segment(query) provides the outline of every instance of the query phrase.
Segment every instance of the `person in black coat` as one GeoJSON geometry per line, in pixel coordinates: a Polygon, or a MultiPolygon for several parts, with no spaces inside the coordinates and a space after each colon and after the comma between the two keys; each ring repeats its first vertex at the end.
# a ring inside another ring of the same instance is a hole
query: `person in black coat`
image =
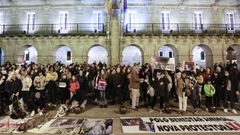
{"type": "Polygon", "coordinates": [[[147,75],[148,69],[144,67],[142,67],[141,71],[140,69],[140,73],[139,77],[142,81],[140,83],[140,89],[142,100],[143,100],[146,107],[147,107],[149,103],[148,104],[149,99],[147,95],[147,90],[148,86],[147,75]]]}
{"type": "Polygon", "coordinates": [[[228,99],[230,99],[230,103],[232,111],[232,113],[237,114],[238,114],[235,108],[234,97],[234,96],[236,93],[237,92],[232,90],[234,90],[233,87],[232,83],[233,81],[231,78],[231,76],[227,70],[226,69],[224,78],[223,82],[224,86],[223,84],[224,94],[224,112],[227,113],[228,111],[228,99]]]}
{"type": "Polygon", "coordinates": [[[112,97],[112,102],[114,105],[117,99],[117,103],[122,104],[123,104],[124,100],[124,95],[123,91],[122,87],[123,89],[124,80],[123,75],[121,71],[121,68],[119,67],[117,67],[116,72],[117,73],[113,74],[112,79],[113,86],[112,97]],[[116,98],[119,97],[118,99],[116,98]]]}
{"type": "Polygon", "coordinates": [[[232,85],[231,83],[232,87],[233,95],[233,99],[235,103],[239,101],[238,100],[236,93],[238,90],[239,81],[238,78],[238,72],[237,65],[235,64],[233,64],[231,69],[230,72],[231,77],[230,75],[232,82],[231,80],[232,85]]]}
{"type": "Polygon", "coordinates": [[[91,92],[89,91],[88,86],[88,81],[86,75],[85,77],[85,72],[83,70],[79,70],[79,75],[78,73],[76,77],[80,85],[80,88],[77,92],[77,100],[81,105],[79,106],[83,109],[85,109],[85,106],[87,102],[88,98],[87,94],[91,92]]]}
{"type": "Polygon", "coordinates": [[[170,83],[166,76],[164,75],[165,74],[158,71],[156,74],[156,76],[154,84],[155,92],[154,99],[152,103],[151,108],[153,109],[157,98],[160,97],[160,113],[162,113],[163,106],[164,104],[167,105],[168,101],[169,94],[168,89],[168,83],[170,83]]]}
{"type": "Polygon", "coordinates": [[[10,77],[10,81],[9,79],[6,83],[5,91],[6,91],[10,94],[8,95],[12,95],[10,97],[10,101],[11,101],[9,105],[9,109],[11,113],[13,110],[13,108],[12,103],[17,100],[21,99],[21,94],[22,84],[21,80],[18,79],[15,72],[14,71],[10,77]]]}

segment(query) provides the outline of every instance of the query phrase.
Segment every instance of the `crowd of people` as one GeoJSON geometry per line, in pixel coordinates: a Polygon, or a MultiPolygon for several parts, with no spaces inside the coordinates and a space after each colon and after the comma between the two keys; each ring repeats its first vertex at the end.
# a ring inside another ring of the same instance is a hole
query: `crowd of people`
{"type": "Polygon", "coordinates": [[[178,113],[183,114],[187,111],[188,99],[193,107],[193,113],[197,114],[201,104],[208,112],[214,108],[218,109],[223,106],[223,112],[228,112],[228,108],[229,102],[232,113],[237,114],[236,104],[238,103],[240,73],[237,68],[237,64],[230,64],[224,67],[220,64],[215,64],[213,68],[198,68],[194,71],[184,71],[181,66],[177,66],[175,71],[165,71],[158,69],[153,69],[150,64],[127,66],[121,65],[109,66],[102,63],[94,64],[76,64],[65,65],[58,62],[57,63],[44,65],[40,64],[25,64],[19,65],[7,62],[0,68],[0,85],[1,113],[7,108],[10,115],[17,118],[18,111],[26,112],[24,116],[28,115],[33,116],[37,113],[42,116],[46,110],[46,106],[57,106],[61,104],[65,104],[71,109],[75,107],[80,107],[83,111],[88,102],[98,103],[99,107],[106,108],[110,105],[120,104],[118,105],[130,104],[133,110],[138,111],[139,105],[149,108],[149,114],[158,108],[155,104],[159,104],[160,113],[171,111],[170,101],[173,100],[179,103],[178,113]],[[17,104],[20,108],[16,109],[17,104]]]}

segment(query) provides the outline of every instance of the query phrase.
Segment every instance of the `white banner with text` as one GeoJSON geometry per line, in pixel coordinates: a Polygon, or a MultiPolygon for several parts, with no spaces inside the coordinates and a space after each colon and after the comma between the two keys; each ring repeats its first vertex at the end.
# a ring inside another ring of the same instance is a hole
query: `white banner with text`
{"type": "Polygon", "coordinates": [[[240,132],[240,116],[188,116],[184,117],[149,117],[133,118],[135,117],[129,118],[121,118],[121,125],[124,133],[182,133],[203,132],[240,132]]]}

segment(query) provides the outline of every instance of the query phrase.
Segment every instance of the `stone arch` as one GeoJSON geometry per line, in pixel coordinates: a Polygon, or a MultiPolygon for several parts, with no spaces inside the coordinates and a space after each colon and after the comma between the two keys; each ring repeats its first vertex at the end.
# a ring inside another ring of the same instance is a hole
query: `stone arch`
{"type": "Polygon", "coordinates": [[[142,65],[144,61],[142,60],[144,60],[143,55],[144,57],[143,50],[138,45],[132,44],[130,45],[129,45],[123,49],[122,54],[122,64],[128,65],[132,65],[136,63],[140,63],[142,65]]]}
{"type": "Polygon", "coordinates": [[[170,58],[174,58],[175,60],[175,64],[176,66],[179,62],[179,52],[177,48],[173,45],[169,44],[167,44],[162,46],[161,46],[158,51],[158,56],[163,57],[170,58]]]}
{"type": "Polygon", "coordinates": [[[212,51],[210,47],[204,44],[200,44],[200,45],[195,46],[192,51],[193,59],[192,57],[193,61],[197,64],[197,66],[205,68],[208,67],[212,67],[213,65],[213,56],[212,51]]]}
{"type": "Polygon", "coordinates": [[[234,45],[230,45],[227,49],[226,51],[227,55],[226,57],[228,57],[225,59],[231,63],[236,62],[240,67],[240,45],[238,44],[232,44],[234,45]]]}
{"type": "Polygon", "coordinates": [[[88,64],[97,63],[101,62],[102,63],[108,64],[108,56],[109,54],[106,48],[101,45],[97,44],[92,46],[91,46],[88,51],[87,58],[87,60],[88,64]]]}
{"type": "Polygon", "coordinates": [[[26,63],[28,64],[33,63],[37,63],[38,56],[38,52],[36,48],[32,45],[25,45],[18,51],[17,58],[17,63],[26,63]]]}
{"type": "Polygon", "coordinates": [[[72,63],[72,50],[66,45],[59,45],[55,47],[53,53],[53,58],[54,62],[59,62],[63,64],[68,65],[72,63]]]}
{"type": "Polygon", "coordinates": [[[0,48],[0,64],[4,64],[4,49],[2,48],[0,48]]]}

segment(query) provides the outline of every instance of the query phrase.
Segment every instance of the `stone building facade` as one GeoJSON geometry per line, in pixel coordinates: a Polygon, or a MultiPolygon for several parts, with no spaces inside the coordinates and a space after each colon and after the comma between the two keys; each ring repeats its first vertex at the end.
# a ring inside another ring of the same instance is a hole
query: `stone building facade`
{"type": "Polygon", "coordinates": [[[1,0],[0,5],[0,34],[1,62],[9,61],[19,63],[23,61],[39,63],[52,63],[58,61],[68,64],[75,62],[81,63],[86,62],[90,63],[101,61],[113,65],[118,63],[129,64],[150,62],[153,56],[171,57],[175,58],[176,64],[185,61],[195,61],[199,66],[206,67],[211,67],[215,63],[231,61],[240,63],[240,13],[239,8],[240,2],[236,0],[167,0],[113,0],[109,2],[111,0],[41,0],[1,0]]]}

